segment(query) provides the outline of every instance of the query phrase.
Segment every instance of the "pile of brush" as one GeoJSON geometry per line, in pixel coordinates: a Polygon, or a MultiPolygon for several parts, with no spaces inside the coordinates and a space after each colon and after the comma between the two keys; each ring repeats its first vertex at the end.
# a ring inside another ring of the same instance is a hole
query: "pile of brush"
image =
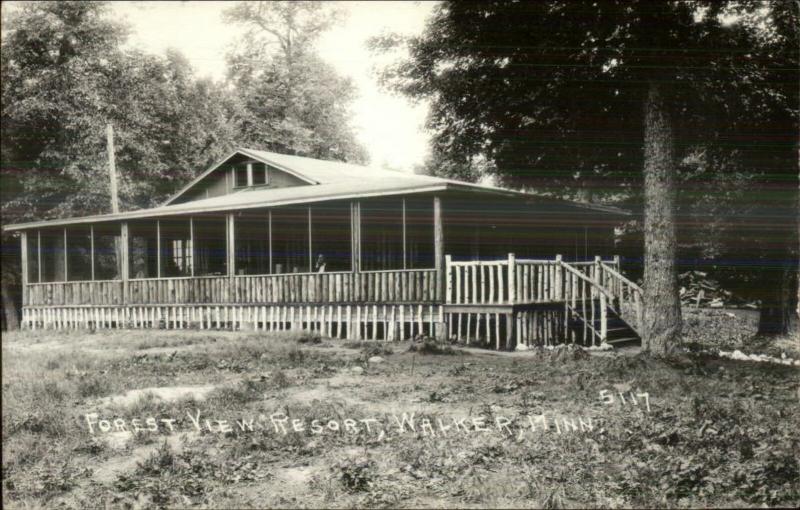
{"type": "Polygon", "coordinates": [[[708,273],[702,271],[690,270],[679,275],[680,291],[680,296],[682,304],[687,306],[716,308],[733,307],[757,308],[756,303],[749,303],[735,296],[730,292],[722,288],[718,282],[712,278],[708,278],[708,273]]]}

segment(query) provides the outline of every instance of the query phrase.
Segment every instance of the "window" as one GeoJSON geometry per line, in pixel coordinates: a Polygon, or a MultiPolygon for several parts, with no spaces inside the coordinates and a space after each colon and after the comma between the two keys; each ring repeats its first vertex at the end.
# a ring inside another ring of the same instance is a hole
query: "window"
{"type": "Polygon", "coordinates": [[[239,163],[233,166],[234,176],[234,188],[240,188],[254,186],[259,186],[268,184],[268,169],[266,164],[251,161],[247,162],[239,163]]]}
{"type": "Polygon", "coordinates": [[[246,164],[241,164],[234,167],[234,174],[235,178],[234,187],[244,187],[248,186],[248,169],[246,164]]]}
{"type": "Polygon", "coordinates": [[[435,267],[434,242],[434,222],[433,199],[429,197],[416,198],[412,197],[405,199],[406,205],[406,269],[426,269],[435,267]]]}
{"type": "Polygon", "coordinates": [[[87,226],[76,226],[67,228],[67,275],[69,281],[77,281],[92,280],[91,228],[87,226]]]}
{"type": "Polygon", "coordinates": [[[311,211],[312,223],[312,239],[311,239],[313,259],[312,271],[318,272],[343,271],[351,271],[351,219],[349,203],[340,203],[336,204],[325,204],[313,206],[311,211]]]}
{"type": "Polygon", "coordinates": [[[120,255],[121,245],[120,224],[99,224],[94,226],[94,238],[95,280],[115,280],[121,278],[120,255]]]}
{"type": "Polygon", "coordinates": [[[269,274],[270,270],[269,265],[269,239],[268,216],[266,212],[247,214],[243,213],[236,216],[234,220],[235,238],[236,273],[242,275],[269,274]]]}
{"type": "Polygon", "coordinates": [[[179,219],[166,219],[160,220],[162,277],[174,277],[191,276],[192,272],[193,254],[190,227],[190,221],[187,217],[179,219]]]}
{"type": "Polygon", "coordinates": [[[273,273],[301,273],[311,271],[309,256],[308,207],[285,207],[272,210],[273,267],[273,273]]]}
{"type": "Polygon", "coordinates": [[[204,216],[202,217],[194,217],[194,238],[196,246],[194,252],[195,276],[227,275],[227,230],[225,217],[204,216]]]}
{"type": "Polygon", "coordinates": [[[27,234],[27,250],[28,272],[28,283],[39,283],[39,235],[38,231],[29,231],[27,234]]]}
{"type": "Polygon", "coordinates": [[[42,282],[54,282],[65,281],[65,261],[64,238],[64,229],[41,230],[41,250],[42,282]]]}
{"type": "Polygon", "coordinates": [[[134,279],[145,278],[155,278],[158,276],[157,267],[157,230],[156,221],[153,220],[129,222],[129,277],[134,279]]]}
{"type": "Polygon", "coordinates": [[[366,200],[361,202],[361,236],[362,240],[361,253],[362,270],[386,270],[403,268],[403,234],[402,199],[396,198],[386,199],[366,200]]]}
{"type": "Polygon", "coordinates": [[[253,163],[252,166],[253,181],[253,185],[265,185],[269,183],[268,174],[268,168],[266,164],[260,163],[253,163]]]}

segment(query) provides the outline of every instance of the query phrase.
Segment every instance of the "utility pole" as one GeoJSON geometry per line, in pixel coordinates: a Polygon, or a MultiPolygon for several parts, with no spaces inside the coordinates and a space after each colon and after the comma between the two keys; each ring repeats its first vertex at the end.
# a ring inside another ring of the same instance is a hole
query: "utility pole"
{"type": "Polygon", "coordinates": [[[107,147],[109,163],[109,174],[110,182],[111,202],[112,212],[116,214],[119,212],[118,192],[117,183],[117,177],[115,163],[114,136],[114,132],[112,124],[109,123],[106,130],[107,134],[107,147]]]}

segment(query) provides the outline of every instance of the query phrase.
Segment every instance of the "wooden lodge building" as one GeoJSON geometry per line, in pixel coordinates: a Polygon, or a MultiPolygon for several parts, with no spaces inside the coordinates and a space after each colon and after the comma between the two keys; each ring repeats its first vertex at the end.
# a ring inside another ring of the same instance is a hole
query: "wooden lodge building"
{"type": "Polygon", "coordinates": [[[159,207],[128,212],[9,225],[5,229],[21,233],[24,328],[242,328],[262,330],[308,329],[339,338],[395,340],[424,335],[504,348],[565,341],[596,344],[605,341],[638,339],[635,326],[641,323],[641,290],[619,273],[619,259],[613,255],[613,230],[627,215],[618,209],[548,199],[513,191],[452,180],[240,148],[196,178],[159,207]]]}

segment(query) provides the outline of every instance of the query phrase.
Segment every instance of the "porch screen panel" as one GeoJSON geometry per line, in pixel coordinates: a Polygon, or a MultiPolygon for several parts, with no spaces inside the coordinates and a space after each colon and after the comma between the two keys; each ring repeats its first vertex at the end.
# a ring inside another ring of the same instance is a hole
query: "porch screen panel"
{"type": "Polygon", "coordinates": [[[403,268],[403,242],[402,199],[396,198],[367,200],[361,202],[361,252],[362,270],[387,270],[403,268]]]}
{"type": "Polygon", "coordinates": [[[63,229],[50,229],[41,231],[41,242],[42,278],[43,282],[54,282],[65,281],[64,234],[63,229]]]}
{"type": "Polygon", "coordinates": [[[236,261],[235,266],[237,274],[244,275],[269,274],[269,239],[268,216],[267,212],[240,214],[234,217],[235,239],[235,251],[236,261]]]}
{"type": "Polygon", "coordinates": [[[100,280],[116,280],[121,279],[121,243],[122,241],[120,233],[121,228],[119,224],[100,224],[94,226],[95,268],[95,279],[100,280]]]}
{"type": "Polygon", "coordinates": [[[157,269],[157,228],[155,220],[143,220],[137,221],[129,222],[129,277],[134,279],[149,278],[155,278],[158,276],[157,269]]]}
{"type": "Polygon", "coordinates": [[[434,243],[434,213],[432,197],[406,198],[406,264],[408,269],[427,269],[435,267],[434,243]]]}
{"type": "Polygon", "coordinates": [[[274,273],[308,272],[311,270],[309,258],[309,234],[308,211],[307,207],[287,207],[272,209],[272,236],[274,273]]]}
{"type": "Polygon", "coordinates": [[[446,198],[443,205],[443,215],[445,246],[445,253],[450,255],[454,261],[476,260],[480,259],[480,246],[481,242],[479,221],[481,216],[477,210],[476,203],[453,198],[446,198]]]}
{"type": "Polygon", "coordinates": [[[67,228],[67,248],[68,268],[67,275],[69,281],[76,281],[91,280],[91,231],[89,226],[76,226],[67,228]]]}
{"type": "Polygon", "coordinates": [[[226,222],[225,217],[194,217],[194,237],[196,246],[194,252],[195,276],[227,275],[227,251],[226,222]]]}
{"type": "Polygon", "coordinates": [[[28,231],[27,236],[28,283],[39,283],[39,258],[38,251],[39,247],[38,240],[38,231],[28,231]]]}
{"type": "Polygon", "coordinates": [[[190,220],[186,218],[177,218],[160,220],[162,277],[177,277],[192,276],[193,252],[190,227],[190,220]]]}
{"type": "Polygon", "coordinates": [[[312,239],[313,261],[312,270],[316,272],[345,271],[350,271],[352,266],[351,251],[351,220],[349,203],[333,203],[329,204],[316,205],[312,207],[312,239]]]}

